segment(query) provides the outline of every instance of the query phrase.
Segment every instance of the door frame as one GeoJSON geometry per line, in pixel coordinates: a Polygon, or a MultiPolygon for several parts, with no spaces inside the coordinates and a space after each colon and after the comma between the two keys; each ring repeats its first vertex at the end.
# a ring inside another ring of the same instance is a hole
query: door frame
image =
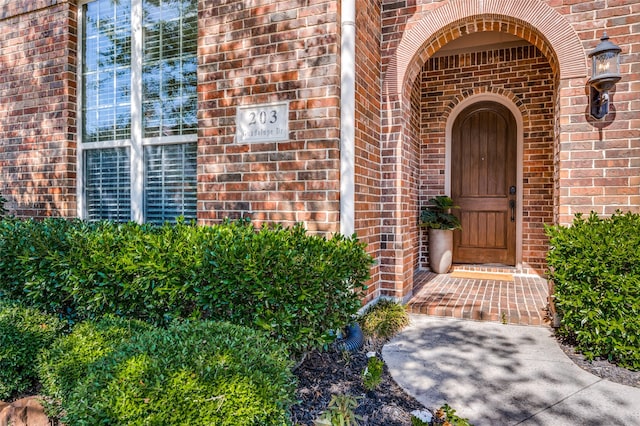
{"type": "Polygon", "coordinates": [[[451,195],[451,178],[452,166],[451,162],[452,154],[452,135],[453,125],[457,117],[465,108],[478,102],[486,101],[490,101],[498,103],[508,108],[514,117],[516,124],[517,145],[516,162],[516,178],[518,190],[516,197],[516,269],[522,271],[522,219],[523,191],[523,155],[524,151],[523,146],[524,142],[523,133],[523,119],[521,111],[518,108],[511,100],[501,95],[490,93],[483,93],[468,97],[455,106],[447,119],[446,126],[446,134],[445,141],[446,145],[445,156],[445,194],[451,195]]]}

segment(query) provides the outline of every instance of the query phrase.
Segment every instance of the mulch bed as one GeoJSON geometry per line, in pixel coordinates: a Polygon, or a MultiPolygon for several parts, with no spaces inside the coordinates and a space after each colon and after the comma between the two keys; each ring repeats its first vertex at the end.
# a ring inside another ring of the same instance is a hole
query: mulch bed
{"type": "MultiPolygon", "coordinates": [[[[391,377],[385,364],[381,383],[374,392],[367,392],[363,385],[362,373],[367,364],[366,349],[351,353],[334,351],[322,352],[311,352],[295,372],[298,379],[296,397],[300,402],[292,408],[292,418],[294,425],[313,426],[315,421],[326,409],[333,394],[346,394],[359,397],[359,406],[354,412],[361,417],[360,425],[381,426],[390,426],[411,425],[411,411],[426,409],[417,400],[404,392],[391,377]]],[[[587,361],[583,355],[575,352],[575,348],[568,342],[558,339],[559,346],[576,365],[596,376],[617,383],[640,388],[640,371],[632,371],[618,366],[606,360],[587,361]]],[[[376,349],[380,350],[381,344],[376,349]]]]}
{"type": "Polygon", "coordinates": [[[604,359],[596,359],[592,361],[587,360],[582,354],[575,352],[575,347],[561,338],[557,338],[560,347],[571,360],[578,366],[584,370],[598,377],[617,383],[640,388],[640,371],[632,371],[618,366],[604,359]]]}
{"type": "Polygon", "coordinates": [[[326,409],[333,394],[346,394],[355,396],[359,398],[359,406],[354,412],[361,417],[360,425],[381,426],[411,425],[411,411],[424,408],[421,404],[402,390],[391,377],[385,364],[381,384],[372,392],[367,392],[363,385],[362,374],[367,364],[367,358],[365,350],[351,353],[347,352],[343,353],[335,351],[310,353],[305,360],[295,372],[298,379],[298,385],[296,396],[300,403],[294,406],[292,412],[292,420],[295,425],[314,425],[314,421],[326,409]]]}

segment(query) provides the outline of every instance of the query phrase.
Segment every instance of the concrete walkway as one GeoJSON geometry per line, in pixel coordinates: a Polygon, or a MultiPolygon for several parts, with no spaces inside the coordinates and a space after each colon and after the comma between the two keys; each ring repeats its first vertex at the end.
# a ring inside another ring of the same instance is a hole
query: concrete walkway
{"type": "Polygon", "coordinates": [[[383,357],[397,383],[426,407],[437,408],[446,402],[476,426],[529,425],[569,426],[640,425],[640,389],[610,382],[589,374],[574,364],[558,346],[550,328],[514,325],[418,315],[411,315],[412,324],[383,348],[383,357]]]}

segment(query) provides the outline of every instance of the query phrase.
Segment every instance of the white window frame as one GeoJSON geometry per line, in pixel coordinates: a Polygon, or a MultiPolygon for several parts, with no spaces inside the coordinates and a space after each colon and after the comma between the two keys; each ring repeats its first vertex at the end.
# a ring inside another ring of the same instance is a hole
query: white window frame
{"type": "Polygon", "coordinates": [[[98,0],[80,0],[78,4],[77,95],[77,168],[76,172],[77,192],[77,215],[81,218],[87,218],[87,209],[85,195],[85,173],[84,151],[88,150],[121,147],[129,147],[130,153],[131,205],[131,220],[140,223],[144,223],[144,147],[148,145],[162,145],[192,143],[197,143],[197,133],[193,134],[143,138],[142,133],[142,64],[143,38],[142,23],[143,15],[142,0],[131,0],[131,138],[123,140],[98,142],[83,142],[83,110],[84,95],[83,91],[84,41],[84,5],[98,0]]]}

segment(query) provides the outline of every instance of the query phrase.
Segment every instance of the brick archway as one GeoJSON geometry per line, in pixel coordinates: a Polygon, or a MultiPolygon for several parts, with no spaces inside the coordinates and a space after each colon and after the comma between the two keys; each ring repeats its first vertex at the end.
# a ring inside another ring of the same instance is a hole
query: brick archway
{"type": "MultiPolygon", "coordinates": [[[[419,164],[420,153],[415,150],[420,138],[416,138],[414,123],[416,115],[415,106],[417,77],[428,60],[446,44],[465,35],[486,31],[496,31],[514,35],[527,41],[541,52],[548,62],[555,85],[554,98],[555,114],[551,121],[558,125],[558,97],[563,84],[570,79],[587,78],[586,56],[583,45],[567,20],[548,5],[538,0],[507,1],[454,0],[429,11],[415,14],[405,23],[401,38],[394,52],[390,52],[383,82],[382,151],[382,166],[385,173],[383,204],[395,210],[382,212],[385,237],[394,242],[395,252],[389,257],[381,256],[381,268],[390,272],[382,284],[388,294],[400,298],[407,298],[411,293],[413,285],[412,279],[414,270],[418,266],[420,233],[416,228],[416,213],[421,205],[415,201],[421,192],[417,185],[415,164],[419,164]]],[[[558,142],[557,135],[555,141],[548,141],[547,149],[553,151],[558,142]]],[[[440,127],[444,117],[440,116],[434,120],[440,127]]]]}
{"type": "Polygon", "coordinates": [[[503,98],[514,105],[522,117],[523,123],[523,128],[528,128],[529,114],[526,106],[519,97],[515,95],[512,91],[506,90],[502,88],[493,88],[482,86],[469,91],[464,91],[457,95],[447,107],[445,112],[443,114],[443,121],[448,122],[453,111],[462,103],[467,102],[470,98],[474,98],[480,96],[494,97],[497,99],[503,98]]]}
{"type": "Polygon", "coordinates": [[[484,31],[496,31],[508,33],[520,37],[540,49],[547,58],[556,72],[558,79],[579,78],[587,76],[587,64],[583,45],[568,21],[561,15],[546,4],[538,0],[521,0],[517,2],[506,0],[487,2],[480,0],[454,0],[419,18],[410,29],[405,32],[394,55],[390,60],[383,84],[384,93],[389,96],[409,93],[411,83],[426,60],[446,44],[464,35],[484,31]]]}

